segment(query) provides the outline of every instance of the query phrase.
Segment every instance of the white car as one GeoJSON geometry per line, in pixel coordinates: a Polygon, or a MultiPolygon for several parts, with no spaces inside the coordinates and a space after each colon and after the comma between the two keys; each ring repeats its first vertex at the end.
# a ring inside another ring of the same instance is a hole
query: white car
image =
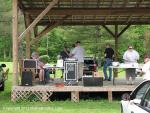
{"type": "Polygon", "coordinates": [[[130,95],[126,93],[127,94],[123,94],[121,102],[121,113],[150,113],[150,80],[149,80],[142,82],[130,95]]]}

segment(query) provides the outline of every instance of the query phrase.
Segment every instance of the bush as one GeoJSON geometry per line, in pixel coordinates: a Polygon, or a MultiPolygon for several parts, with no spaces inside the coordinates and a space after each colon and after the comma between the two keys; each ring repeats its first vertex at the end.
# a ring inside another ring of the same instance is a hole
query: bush
{"type": "Polygon", "coordinates": [[[43,55],[39,57],[39,60],[44,63],[48,63],[50,58],[49,57],[48,55],[43,55]]]}

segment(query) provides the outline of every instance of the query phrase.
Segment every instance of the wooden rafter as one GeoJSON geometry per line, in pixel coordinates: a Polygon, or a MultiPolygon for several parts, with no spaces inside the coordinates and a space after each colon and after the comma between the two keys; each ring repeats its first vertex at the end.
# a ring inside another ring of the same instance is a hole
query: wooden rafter
{"type": "Polygon", "coordinates": [[[115,37],[115,35],[106,25],[102,25],[106,30],[107,31],[114,37],[115,37]]]}
{"type": "Polygon", "coordinates": [[[34,28],[36,24],[46,15],[55,4],[57,4],[58,0],[52,0],[54,1],[50,2],[46,9],[45,8],[42,12],[41,10],[41,14],[40,12],[39,15],[37,17],[30,25],[18,38],[19,42],[22,40],[23,35],[27,32],[28,32],[33,29],[33,26],[34,28]]]}
{"type": "MultiPolygon", "coordinates": [[[[44,6],[45,8],[46,6],[46,5],[44,1],[45,0],[42,0],[42,2],[44,6]]],[[[48,16],[49,22],[50,20],[50,16],[48,16]]]]}
{"type": "Polygon", "coordinates": [[[118,34],[117,33],[117,37],[120,37],[131,25],[129,23],[128,25],[124,27],[122,31],[118,34]]]}
{"type": "MultiPolygon", "coordinates": [[[[148,20],[144,19],[146,20],[142,19],[142,21],[138,21],[134,20],[128,22],[128,23],[125,21],[120,21],[122,20],[117,21],[113,20],[114,21],[108,21],[104,23],[104,21],[97,21],[99,20],[95,21],[84,21],[84,22],[83,24],[83,20],[73,21],[72,20],[68,21],[64,21],[61,25],[65,26],[66,25],[72,25],[70,26],[75,25],[117,25],[115,24],[121,25],[125,25],[129,24],[136,25],[142,25],[140,24],[146,25],[150,24],[150,21],[147,19],[148,20]]],[[[42,21],[44,22],[39,22],[38,25],[47,26],[47,21],[42,21]]],[[[55,23],[53,21],[50,23],[55,23]]]]}
{"type": "Polygon", "coordinates": [[[36,39],[32,42],[35,43],[36,41],[36,44],[38,40],[39,41],[41,37],[48,33],[50,31],[54,28],[61,24],[62,22],[63,24],[64,19],[68,18],[69,16],[68,15],[66,16],[60,21],[58,21],[52,24],[47,25],[47,27],[46,27],[33,39],[36,39]]]}
{"type": "MultiPolygon", "coordinates": [[[[90,8],[92,9],[88,8],[90,9],[86,8],[53,8],[49,13],[48,11],[47,15],[71,15],[69,14],[74,15],[124,15],[139,14],[149,14],[150,10],[150,8],[90,8]]],[[[36,15],[42,12],[43,10],[43,8],[33,8],[35,9],[31,8],[33,9],[26,9],[25,12],[27,12],[31,14],[32,15],[36,15]]]]}

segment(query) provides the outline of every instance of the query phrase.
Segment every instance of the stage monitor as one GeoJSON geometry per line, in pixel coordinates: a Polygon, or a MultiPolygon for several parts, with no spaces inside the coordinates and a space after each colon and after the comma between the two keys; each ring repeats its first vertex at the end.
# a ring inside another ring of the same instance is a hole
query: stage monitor
{"type": "Polygon", "coordinates": [[[37,69],[37,60],[29,59],[24,59],[23,64],[23,68],[26,69],[33,69],[31,68],[37,69]]]}

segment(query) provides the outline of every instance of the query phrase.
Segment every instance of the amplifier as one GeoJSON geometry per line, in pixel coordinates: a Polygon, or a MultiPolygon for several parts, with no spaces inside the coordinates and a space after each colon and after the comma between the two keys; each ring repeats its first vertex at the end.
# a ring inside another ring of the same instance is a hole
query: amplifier
{"type": "Polygon", "coordinates": [[[24,86],[32,86],[32,72],[30,71],[23,71],[22,74],[21,85],[24,86]]]}
{"type": "Polygon", "coordinates": [[[83,85],[86,86],[103,86],[103,78],[101,77],[83,77],[83,85]]]}

